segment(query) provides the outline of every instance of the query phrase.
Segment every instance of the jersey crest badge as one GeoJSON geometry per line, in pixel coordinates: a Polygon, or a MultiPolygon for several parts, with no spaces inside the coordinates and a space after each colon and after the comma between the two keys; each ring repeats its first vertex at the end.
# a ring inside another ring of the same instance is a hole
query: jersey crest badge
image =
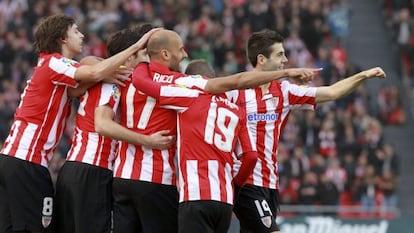
{"type": "Polygon", "coordinates": [[[266,217],[262,217],[261,220],[264,226],[267,226],[265,227],[270,228],[272,223],[271,216],[264,216],[266,217]]]}

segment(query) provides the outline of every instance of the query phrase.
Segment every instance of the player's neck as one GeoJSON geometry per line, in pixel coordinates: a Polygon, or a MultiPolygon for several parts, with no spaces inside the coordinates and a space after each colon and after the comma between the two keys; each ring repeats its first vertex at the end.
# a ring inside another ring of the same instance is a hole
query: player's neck
{"type": "Polygon", "coordinates": [[[169,65],[170,65],[169,62],[166,61],[157,57],[153,57],[155,58],[151,58],[150,61],[151,62],[152,62],[158,65],[159,66],[161,66],[170,71],[175,71],[171,69],[169,65]]]}
{"type": "Polygon", "coordinates": [[[65,58],[73,59],[73,57],[77,54],[75,54],[69,49],[65,46],[62,46],[61,52],[62,56],[67,57],[65,58]]]}

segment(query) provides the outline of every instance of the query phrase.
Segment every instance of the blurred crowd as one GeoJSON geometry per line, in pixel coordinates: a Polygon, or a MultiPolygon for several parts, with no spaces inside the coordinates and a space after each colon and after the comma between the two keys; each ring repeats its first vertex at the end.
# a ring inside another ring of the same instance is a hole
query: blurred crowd
{"type": "MultiPolygon", "coordinates": [[[[6,137],[23,89],[32,72],[31,67],[37,63],[37,55],[32,48],[33,34],[39,21],[45,16],[57,13],[63,13],[73,16],[85,36],[84,55],[106,56],[105,40],[113,31],[139,23],[147,22],[177,31],[183,39],[191,59],[202,58],[210,62],[218,75],[228,74],[251,69],[245,57],[245,43],[251,33],[266,28],[279,31],[285,38],[284,46],[289,60],[287,67],[323,67],[321,74],[311,85],[327,85],[359,71],[359,67],[348,60],[346,52],[342,45],[343,38],[348,35],[350,10],[346,0],[214,0],[63,0],[0,0],[0,144],[6,137]]],[[[396,206],[399,169],[398,158],[392,146],[384,140],[382,130],[384,124],[405,124],[405,114],[401,106],[401,97],[396,87],[384,86],[379,92],[379,98],[371,98],[363,85],[353,94],[339,101],[320,105],[315,112],[293,112],[286,125],[278,155],[281,199],[282,204],[345,205],[360,205],[368,211],[377,210],[387,214],[388,208],[396,206]]],[[[412,3],[405,14],[404,9],[395,5],[397,1],[384,1],[392,5],[393,25],[398,28],[398,44],[414,49],[413,17],[408,13],[412,10],[412,3]]],[[[73,116],[50,168],[55,176],[63,162],[70,144],[73,127],[73,116]]],[[[412,53],[402,54],[412,63],[412,53]]]]}
{"type": "Polygon", "coordinates": [[[392,38],[394,42],[397,46],[397,50],[399,54],[398,65],[402,67],[402,72],[401,76],[405,78],[403,81],[408,85],[411,91],[411,103],[414,104],[414,1],[410,0],[383,0],[384,15],[387,20],[387,25],[392,33],[392,38]]]}
{"type": "Polygon", "coordinates": [[[401,56],[403,68],[404,68],[411,78],[414,78],[414,66],[413,68],[414,60],[414,18],[413,14],[414,6],[414,1],[408,0],[384,0],[384,14],[388,17],[387,25],[392,31],[394,40],[398,46],[399,51],[401,56]]]}

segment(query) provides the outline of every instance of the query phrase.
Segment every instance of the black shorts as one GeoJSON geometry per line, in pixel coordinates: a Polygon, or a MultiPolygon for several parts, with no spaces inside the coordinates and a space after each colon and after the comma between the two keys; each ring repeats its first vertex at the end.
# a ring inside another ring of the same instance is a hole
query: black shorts
{"type": "Polygon", "coordinates": [[[251,185],[246,185],[242,188],[236,186],[236,193],[238,193],[235,201],[234,210],[233,210],[240,222],[241,232],[245,233],[249,232],[262,233],[267,233],[280,230],[276,222],[276,218],[279,208],[279,195],[278,190],[265,188],[251,185]]]}
{"type": "Polygon", "coordinates": [[[177,221],[178,203],[178,194],[176,186],[159,184],[149,182],[125,179],[118,178],[114,178],[113,185],[113,190],[114,208],[113,213],[114,233],[133,233],[137,232],[148,233],[174,233],[178,231],[177,221]]]}
{"type": "Polygon", "coordinates": [[[202,233],[227,233],[229,228],[232,216],[232,205],[226,203],[215,201],[187,201],[179,204],[178,218],[179,232],[182,233],[195,233],[193,232],[202,233]]]}
{"type": "Polygon", "coordinates": [[[111,170],[80,162],[70,161],[66,161],[59,173],[56,184],[56,188],[54,217],[54,221],[56,232],[63,233],[99,233],[109,233],[111,229],[112,193],[112,186],[113,174],[111,170]]]}
{"type": "Polygon", "coordinates": [[[24,231],[45,232],[52,232],[51,225],[53,206],[53,199],[54,189],[48,169],[40,165],[13,157],[0,155],[0,232],[24,231]]]}

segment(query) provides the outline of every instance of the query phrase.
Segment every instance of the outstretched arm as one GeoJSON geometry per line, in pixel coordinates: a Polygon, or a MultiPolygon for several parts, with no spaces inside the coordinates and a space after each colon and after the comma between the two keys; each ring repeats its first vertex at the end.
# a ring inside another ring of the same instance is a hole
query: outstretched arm
{"type": "Polygon", "coordinates": [[[323,69],[319,68],[295,68],[293,69],[288,69],[276,71],[257,71],[243,72],[228,76],[209,79],[204,89],[206,91],[213,94],[218,93],[222,93],[230,90],[251,88],[265,84],[275,80],[287,77],[294,78],[298,79],[305,82],[309,81],[313,79],[316,73],[323,69]]]}
{"type": "Polygon", "coordinates": [[[174,144],[175,140],[174,136],[166,136],[169,134],[169,130],[163,130],[155,133],[151,135],[146,135],[137,133],[122,126],[113,120],[115,115],[114,111],[108,105],[98,106],[95,110],[95,131],[104,136],[112,138],[116,140],[124,141],[136,145],[141,145],[157,149],[164,149],[168,148],[174,144]]]}
{"type": "Polygon", "coordinates": [[[375,77],[383,78],[387,77],[385,73],[380,67],[376,67],[358,73],[354,75],[339,81],[329,86],[318,87],[316,91],[316,95],[315,102],[317,103],[329,101],[338,99],[343,97],[354,91],[358,86],[362,84],[364,80],[375,77]]]}

